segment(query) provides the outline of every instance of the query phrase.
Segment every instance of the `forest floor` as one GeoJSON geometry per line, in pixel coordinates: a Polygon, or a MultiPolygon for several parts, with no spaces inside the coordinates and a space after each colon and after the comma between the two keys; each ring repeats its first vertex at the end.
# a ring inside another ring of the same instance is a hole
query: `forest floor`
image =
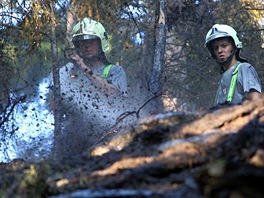
{"type": "Polygon", "coordinates": [[[198,113],[174,112],[156,115],[146,118],[135,125],[123,129],[101,145],[98,145],[83,153],[61,162],[46,160],[36,163],[32,163],[21,160],[14,160],[9,163],[0,163],[0,197],[91,197],[155,197],[200,198],[204,197],[225,198],[259,198],[264,197],[264,100],[257,101],[237,106],[231,106],[198,113]]]}

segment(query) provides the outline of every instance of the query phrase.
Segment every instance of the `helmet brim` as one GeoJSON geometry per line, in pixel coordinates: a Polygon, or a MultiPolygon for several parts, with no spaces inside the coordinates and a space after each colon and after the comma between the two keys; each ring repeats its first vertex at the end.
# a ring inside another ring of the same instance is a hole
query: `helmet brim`
{"type": "Polygon", "coordinates": [[[220,34],[222,35],[217,34],[219,35],[215,34],[213,35],[207,39],[206,46],[210,43],[213,43],[211,42],[217,40],[215,39],[220,39],[224,38],[231,37],[231,36],[227,34],[220,34]]]}
{"type": "Polygon", "coordinates": [[[94,35],[90,35],[86,34],[87,35],[78,35],[74,36],[72,40],[73,42],[78,41],[87,40],[99,38],[99,37],[94,35]]]}

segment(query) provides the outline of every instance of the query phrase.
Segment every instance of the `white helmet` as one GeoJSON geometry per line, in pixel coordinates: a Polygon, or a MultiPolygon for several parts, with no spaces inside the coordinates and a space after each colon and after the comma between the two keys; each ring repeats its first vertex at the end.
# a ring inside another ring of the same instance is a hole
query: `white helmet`
{"type": "Polygon", "coordinates": [[[76,24],[73,28],[71,35],[72,35],[72,42],[75,44],[79,41],[83,40],[99,38],[101,41],[102,48],[103,52],[106,52],[109,48],[108,38],[105,29],[102,24],[96,21],[86,17],[81,21],[76,24]]]}
{"type": "Polygon", "coordinates": [[[210,52],[213,58],[215,57],[213,52],[211,46],[212,41],[219,38],[230,37],[232,38],[237,49],[242,49],[242,43],[239,39],[237,35],[237,33],[231,26],[222,24],[215,24],[208,32],[205,39],[205,44],[208,49],[210,52]]]}

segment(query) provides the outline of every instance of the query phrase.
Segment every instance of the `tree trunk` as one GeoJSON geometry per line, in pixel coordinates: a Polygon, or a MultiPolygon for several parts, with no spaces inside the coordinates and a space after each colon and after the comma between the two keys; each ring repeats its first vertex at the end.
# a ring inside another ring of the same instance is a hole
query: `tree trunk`
{"type": "Polygon", "coordinates": [[[53,81],[54,85],[53,89],[53,93],[54,111],[54,126],[55,140],[57,136],[61,134],[61,113],[60,108],[61,104],[60,89],[59,67],[58,54],[57,44],[55,28],[56,26],[56,21],[54,13],[54,8],[53,3],[50,3],[51,15],[51,22],[52,20],[51,29],[51,34],[52,54],[52,61],[53,81]]]}
{"type": "MultiPolygon", "coordinates": [[[[162,91],[162,76],[164,68],[164,59],[166,40],[166,9],[165,11],[166,4],[166,0],[159,0],[157,6],[157,19],[155,34],[155,47],[153,63],[153,67],[151,75],[150,80],[149,86],[152,97],[155,97],[161,95],[162,91]]],[[[160,104],[158,104],[159,109],[160,108],[160,104]]]]}
{"type": "Polygon", "coordinates": [[[67,13],[67,39],[68,45],[66,46],[70,46],[71,44],[70,42],[71,38],[70,34],[74,25],[75,25],[74,22],[76,21],[76,17],[74,11],[74,7],[76,0],[71,0],[68,6],[67,13]]]}

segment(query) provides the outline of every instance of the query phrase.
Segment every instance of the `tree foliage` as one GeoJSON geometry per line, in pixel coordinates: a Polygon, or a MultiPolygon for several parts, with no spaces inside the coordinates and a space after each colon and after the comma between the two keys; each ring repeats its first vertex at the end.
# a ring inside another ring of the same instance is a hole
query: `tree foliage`
{"type": "MultiPolygon", "coordinates": [[[[263,41],[259,22],[262,18],[263,6],[260,1],[243,0],[229,1],[225,0],[217,1],[189,1],[168,1],[166,22],[168,26],[166,56],[164,73],[165,77],[163,93],[181,100],[187,108],[204,108],[208,103],[203,104],[202,100],[206,98],[212,98],[217,80],[217,69],[212,61],[208,59],[208,54],[204,46],[204,35],[214,23],[224,23],[229,24],[237,30],[243,42],[244,51],[259,71],[263,81],[261,64],[263,51],[260,45],[263,41]]],[[[53,1],[56,5],[56,29],[61,53],[68,44],[66,39],[74,24],[83,17],[89,16],[105,25],[111,38],[112,50],[108,56],[113,61],[126,67],[129,79],[138,78],[147,89],[152,68],[153,60],[155,17],[155,1],[141,2],[131,0],[121,1],[108,1],[104,0],[98,1],[93,1],[72,1],[61,3],[61,1],[53,1]],[[70,20],[70,14],[74,17],[70,20]],[[66,22],[71,23],[69,27],[66,22]]],[[[31,76],[36,76],[35,70],[51,67],[50,45],[51,41],[50,28],[51,21],[50,14],[50,1],[4,1],[1,15],[3,20],[1,33],[2,43],[7,43],[0,50],[13,61],[11,68],[6,71],[19,70],[15,78],[21,78],[28,82],[31,76]],[[10,46],[7,53],[7,46],[10,46]]],[[[44,71],[39,78],[44,75],[44,71]]]]}

